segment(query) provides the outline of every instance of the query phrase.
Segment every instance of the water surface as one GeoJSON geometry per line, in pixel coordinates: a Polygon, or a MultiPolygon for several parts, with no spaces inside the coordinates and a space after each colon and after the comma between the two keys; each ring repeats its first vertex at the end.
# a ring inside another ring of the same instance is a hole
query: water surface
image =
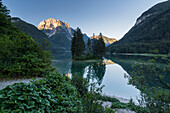
{"type": "MultiPolygon", "coordinates": [[[[101,61],[72,61],[71,54],[70,52],[61,52],[57,53],[53,53],[53,66],[55,66],[57,70],[60,74],[66,74],[71,77],[70,78],[76,74],[78,74],[83,77],[89,79],[90,83],[97,82],[98,86],[106,85],[103,89],[104,94],[123,98],[128,99],[132,98],[136,103],[137,101],[137,97],[140,97],[140,90],[135,86],[129,85],[128,83],[128,79],[124,77],[125,74],[130,75],[133,70],[132,65],[136,63],[140,63],[141,62],[146,61],[152,57],[134,56],[125,56],[127,55],[113,56],[115,55],[106,56],[106,59],[105,59],[101,61]]],[[[0,81],[0,89],[4,88],[8,85],[15,83],[23,82],[27,83],[32,79],[14,78],[16,79],[5,80],[5,79],[0,81]]],[[[170,83],[169,79],[170,76],[167,76],[168,78],[166,78],[167,82],[170,83]]]]}
{"type": "Polygon", "coordinates": [[[75,74],[79,74],[79,76],[81,76],[90,80],[90,82],[97,82],[98,86],[106,85],[105,86],[103,89],[103,93],[107,95],[111,95],[128,99],[132,98],[136,103],[137,101],[136,97],[138,97],[140,96],[140,92],[135,86],[129,85],[128,84],[128,79],[124,77],[125,74],[129,74],[125,69],[130,67],[131,63],[135,63],[133,62],[131,62],[125,65],[123,65],[123,68],[118,62],[117,64],[116,59],[109,56],[106,60],[100,61],[72,61],[71,56],[70,58],[60,57],[54,60],[53,64],[57,69],[59,72],[63,74],[63,73],[68,74],[71,76],[74,76],[75,74]]]}

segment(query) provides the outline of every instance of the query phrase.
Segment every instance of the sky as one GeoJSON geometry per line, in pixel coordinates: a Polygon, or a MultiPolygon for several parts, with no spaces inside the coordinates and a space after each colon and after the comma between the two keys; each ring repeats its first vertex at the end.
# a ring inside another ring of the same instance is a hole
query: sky
{"type": "Polygon", "coordinates": [[[54,18],[66,22],[75,30],[78,26],[82,31],[82,32],[87,34],[88,36],[92,36],[94,32],[97,36],[100,32],[105,36],[112,38],[121,39],[130,29],[135,23],[137,18],[145,11],[147,10],[156,4],[167,0],[2,0],[4,5],[10,10],[10,15],[13,17],[18,17],[27,22],[36,26],[43,20],[45,20],[49,18],[54,18]]]}

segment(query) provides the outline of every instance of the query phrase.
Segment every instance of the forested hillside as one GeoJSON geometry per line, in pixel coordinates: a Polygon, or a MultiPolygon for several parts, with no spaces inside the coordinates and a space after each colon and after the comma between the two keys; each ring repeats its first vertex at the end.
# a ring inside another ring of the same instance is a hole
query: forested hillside
{"type": "Polygon", "coordinates": [[[167,2],[160,3],[154,6],[147,11],[145,12],[138,18],[136,23],[134,27],[132,27],[128,33],[119,41],[111,45],[107,48],[108,51],[112,53],[150,53],[151,50],[153,50],[157,49],[159,52],[160,53],[166,54],[170,52],[170,21],[169,23],[170,17],[170,1],[165,1],[167,2]]]}
{"type": "Polygon", "coordinates": [[[35,39],[35,41],[36,41],[41,44],[42,42],[43,44],[43,40],[47,40],[47,38],[48,38],[46,34],[39,30],[33,25],[25,22],[26,21],[23,21],[19,18],[15,17],[14,16],[11,20],[13,24],[17,27],[23,32],[30,35],[31,37],[35,39]]]}

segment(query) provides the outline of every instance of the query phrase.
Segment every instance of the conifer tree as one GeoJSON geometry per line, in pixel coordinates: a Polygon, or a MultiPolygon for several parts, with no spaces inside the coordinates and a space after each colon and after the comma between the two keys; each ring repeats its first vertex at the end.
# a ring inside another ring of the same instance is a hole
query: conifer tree
{"type": "Polygon", "coordinates": [[[99,34],[100,37],[99,40],[95,39],[94,42],[94,46],[93,44],[94,48],[94,56],[100,57],[105,56],[106,50],[105,44],[103,38],[102,39],[102,35],[100,32],[100,36],[99,34]]]}
{"type": "Polygon", "coordinates": [[[91,43],[90,39],[88,39],[87,46],[87,50],[88,56],[91,52],[91,43]]]}
{"type": "Polygon", "coordinates": [[[99,50],[98,51],[99,56],[105,56],[106,52],[106,49],[105,44],[103,38],[100,38],[98,41],[99,50]]]}
{"type": "Polygon", "coordinates": [[[81,56],[84,52],[85,48],[85,44],[83,39],[83,35],[80,29],[78,27],[77,29],[77,40],[78,38],[77,42],[77,46],[78,44],[77,49],[77,56],[81,56]]]}
{"type": "Polygon", "coordinates": [[[76,35],[77,35],[76,32],[74,32],[72,41],[71,50],[73,58],[75,55],[75,51],[76,47],[75,43],[77,38],[76,35]]]}
{"type": "Polygon", "coordinates": [[[72,45],[71,49],[73,57],[76,56],[81,56],[84,52],[85,48],[85,44],[83,39],[83,35],[80,29],[81,28],[77,28],[77,29],[74,34],[72,41],[72,45]]]}
{"type": "Polygon", "coordinates": [[[0,0],[0,13],[2,13],[6,15],[8,18],[9,16],[9,12],[10,12],[7,8],[7,7],[2,4],[2,0],[0,0]]]}

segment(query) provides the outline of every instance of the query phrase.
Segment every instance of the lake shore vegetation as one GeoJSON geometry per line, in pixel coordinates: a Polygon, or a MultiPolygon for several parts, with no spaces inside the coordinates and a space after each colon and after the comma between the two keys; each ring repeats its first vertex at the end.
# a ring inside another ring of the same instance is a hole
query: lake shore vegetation
{"type": "Polygon", "coordinates": [[[126,76],[129,80],[129,84],[131,84],[137,86],[137,88],[139,88],[141,92],[141,98],[140,103],[141,105],[145,105],[149,110],[150,108],[150,112],[159,112],[166,113],[170,111],[169,102],[170,95],[169,74],[170,70],[169,61],[169,55],[164,56],[160,57],[158,53],[158,55],[156,58],[156,55],[153,59],[149,59],[147,63],[143,62],[137,63],[134,65],[133,66],[133,70],[129,76],[126,75],[125,78],[126,76]],[[161,61],[162,63],[162,64],[160,63],[161,61]]]}
{"type": "MultiPolygon", "coordinates": [[[[106,54],[106,49],[105,44],[102,38],[96,39],[88,39],[87,43],[86,45],[83,39],[83,35],[80,29],[81,28],[77,28],[73,35],[72,43],[71,47],[72,57],[73,60],[98,60],[103,58],[106,54]]],[[[101,32],[100,35],[102,36],[101,32]]]]}

